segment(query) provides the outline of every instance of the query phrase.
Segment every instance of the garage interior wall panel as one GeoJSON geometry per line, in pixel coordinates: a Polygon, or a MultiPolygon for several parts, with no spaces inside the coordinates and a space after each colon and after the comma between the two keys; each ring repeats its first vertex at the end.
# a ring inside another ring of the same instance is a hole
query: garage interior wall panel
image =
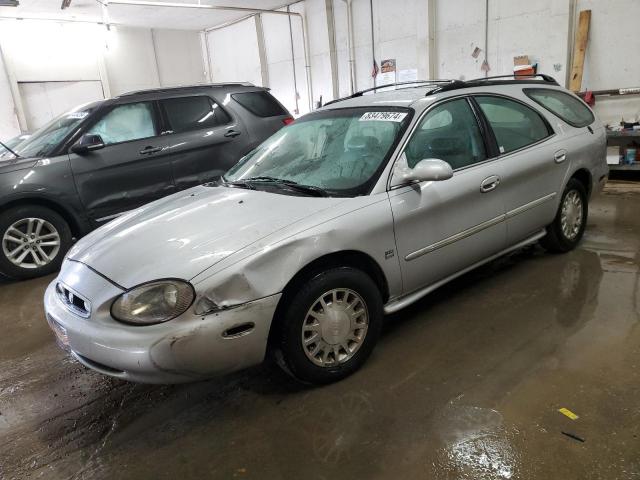
{"type": "Polygon", "coordinates": [[[27,20],[23,21],[14,21],[2,20],[0,24],[0,42],[5,58],[18,82],[70,81],[89,80],[100,80],[97,53],[103,47],[106,31],[104,26],[94,24],[72,23],[27,20]]]}
{"type": "MultiPolygon", "coordinates": [[[[640,62],[638,61],[640,48],[640,28],[638,22],[640,3],[635,0],[615,0],[615,2],[603,2],[599,0],[578,0],[576,11],[588,9],[592,10],[588,43],[586,52],[583,77],[583,89],[597,90],[640,87],[640,62]]],[[[640,95],[596,97],[595,111],[603,122],[617,123],[623,118],[628,121],[640,117],[640,95]]]]}
{"type": "MultiPolygon", "coordinates": [[[[322,97],[323,103],[334,99],[333,94],[333,88],[330,51],[329,34],[327,20],[325,0],[306,0],[304,6],[306,13],[308,29],[311,68],[314,99],[314,104],[322,97]]],[[[297,7],[295,4],[292,8],[297,7]]]]}
{"type": "Polygon", "coordinates": [[[154,47],[156,54],[160,86],[175,86],[207,82],[203,63],[199,33],[194,31],[168,30],[161,30],[153,29],[153,35],[154,47]]]}
{"type": "MultiPolygon", "coordinates": [[[[513,74],[513,58],[518,55],[528,55],[531,61],[539,64],[538,72],[554,75],[562,84],[566,75],[567,52],[569,25],[569,0],[494,0],[489,2],[487,59],[489,66],[489,75],[513,74]]],[[[482,63],[485,57],[485,22],[486,14],[484,2],[475,2],[467,0],[438,0],[436,8],[436,69],[438,78],[465,79],[483,77],[482,63]],[[483,51],[474,59],[472,53],[477,46],[483,51]]]]}
{"type": "Polygon", "coordinates": [[[252,17],[243,21],[221,29],[214,30],[208,33],[207,38],[210,53],[212,82],[250,82],[256,85],[262,85],[260,61],[255,21],[252,17]]]}
{"type": "Polygon", "coordinates": [[[20,133],[20,128],[15,109],[15,106],[5,65],[1,48],[0,51],[0,141],[12,138],[20,133]]]}
{"type": "MultiPolygon", "coordinates": [[[[103,25],[94,24],[28,20],[1,20],[0,25],[0,44],[7,69],[10,69],[17,84],[37,83],[48,92],[56,90],[60,97],[55,105],[75,105],[78,99],[87,97],[88,84],[95,91],[95,81],[104,87],[99,64],[104,59],[105,73],[112,96],[139,89],[199,83],[205,82],[205,77],[198,31],[158,30],[112,26],[108,29],[103,25]],[[58,87],[49,82],[62,82],[58,87]]],[[[8,138],[15,135],[17,119],[9,82],[4,68],[0,68],[0,138],[8,138]]],[[[37,120],[34,125],[40,124],[42,118],[55,110],[44,104],[38,112],[33,109],[38,106],[31,101],[37,90],[27,86],[20,90],[29,90],[29,105],[24,106],[25,100],[20,100],[24,111],[37,120]]]]}
{"type": "Polygon", "coordinates": [[[68,82],[61,81],[51,82],[22,82],[18,84],[27,125],[27,130],[33,132],[47,123],[53,118],[77,106],[98,100],[103,99],[104,95],[101,81],[84,80],[68,82]]]}
{"type": "Polygon", "coordinates": [[[116,27],[111,27],[108,37],[105,60],[112,96],[136,90],[160,87],[160,82],[152,34],[151,30],[147,29],[116,27]]]}
{"type": "MultiPolygon", "coordinates": [[[[309,111],[304,50],[304,41],[300,17],[292,16],[289,24],[289,17],[284,15],[264,14],[262,18],[265,40],[265,46],[270,89],[273,95],[294,115],[301,115],[309,111]],[[294,65],[295,67],[295,87],[294,84],[294,65]]],[[[291,11],[304,14],[304,4],[297,4],[290,7],[291,11]]]]}
{"type": "Polygon", "coordinates": [[[344,97],[350,93],[350,67],[349,62],[347,12],[346,4],[343,0],[334,1],[333,5],[335,22],[336,50],[338,69],[338,75],[339,97],[344,97]]]}
{"type": "MultiPolygon", "coordinates": [[[[79,81],[100,81],[100,58],[105,58],[106,74],[112,96],[135,89],[203,82],[206,78],[197,32],[114,27],[109,32],[103,25],[29,20],[19,21],[2,20],[0,31],[0,40],[5,62],[16,82],[79,81]]],[[[572,19],[571,0],[489,0],[488,49],[489,76],[512,73],[514,56],[525,54],[539,64],[539,71],[553,76],[564,84],[569,67],[571,26],[576,25],[578,11],[592,9],[591,27],[586,55],[583,88],[593,90],[640,86],[640,63],[633,61],[633,52],[640,50],[640,37],[636,23],[638,0],[576,0],[572,19]]],[[[434,19],[429,19],[428,0],[373,0],[373,26],[377,61],[395,57],[398,71],[416,68],[418,78],[472,78],[484,76],[481,65],[485,55],[485,2],[474,0],[431,0],[434,19]],[[434,27],[433,72],[430,67],[428,37],[431,23],[434,27]],[[477,59],[471,55],[476,46],[482,50],[477,59]]],[[[332,0],[335,28],[337,71],[332,73],[325,0],[304,0],[289,7],[306,15],[314,103],[322,96],[325,102],[333,98],[332,75],[336,75],[340,97],[350,93],[347,6],[344,0],[332,0]]],[[[248,19],[206,34],[212,81],[247,81],[261,86],[262,81],[255,20],[248,19]]],[[[293,113],[296,104],[288,20],[285,16],[263,14],[269,88],[293,113]]],[[[352,0],[356,71],[356,91],[372,87],[371,0],[352,0]]],[[[640,97],[597,98],[596,111],[604,122],[635,119],[640,113],[640,97]]],[[[303,39],[300,19],[292,18],[299,114],[305,113],[309,106],[303,39]]],[[[0,68],[0,131],[5,137],[15,133],[16,116],[7,76],[0,68]]]]}

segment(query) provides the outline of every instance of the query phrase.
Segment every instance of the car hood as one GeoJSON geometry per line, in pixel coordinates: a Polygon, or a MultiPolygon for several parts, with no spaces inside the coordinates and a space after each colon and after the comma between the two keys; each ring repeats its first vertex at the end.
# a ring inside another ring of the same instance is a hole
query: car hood
{"type": "Polygon", "coordinates": [[[165,278],[176,278],[189,279],[243,248],[265,237],[317,213],[343,202],[345,198],[309,197],[293,196],[238,188],[199,186],[149,204],[123,216],[100,228],[81,240],[71,250],[67,258],[86,264],[122,287],[129,288],[148,281],[165,278]]]}

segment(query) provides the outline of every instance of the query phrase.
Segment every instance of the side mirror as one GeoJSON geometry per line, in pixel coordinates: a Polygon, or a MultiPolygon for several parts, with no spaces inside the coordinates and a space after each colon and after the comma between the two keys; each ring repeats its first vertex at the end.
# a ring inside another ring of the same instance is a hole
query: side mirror
{"type": "Polygon", "coordinates": [[[79,141],[73,145],[70,149],[73,153],[80,155],[86,154],[92,151],[104,148],[105,145],[101,136],[96,134],[86,134],[81,137],[79,141]]]}
{"type": "Polygon", "coordinates": [[[422,181],[436,181],[447,180],[453,176],[453,168],[446,162],[439,159],[423,159],[416,164],[414,168],[406,170],[402,176],[402,180],[405,182],[422,181]]]}

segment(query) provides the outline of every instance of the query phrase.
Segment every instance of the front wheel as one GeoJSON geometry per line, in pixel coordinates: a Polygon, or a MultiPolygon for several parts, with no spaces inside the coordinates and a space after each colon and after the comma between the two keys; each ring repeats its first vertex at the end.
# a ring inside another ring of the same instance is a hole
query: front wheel
{"type": "Polygon", "coordinates": [[[72,235],[68,224],[58,213],[45,207],[34,205],[25,205],[8,209],[0,214],[0,233],[2,240],[2,247],[0,251],[0,274],[10,278],[18,280],[32,278],[52,273],[59,269],[63,259],[72,242],[72,235]]]}
{"type": "Polygon", "coordinates": [[[381,329],[383,314],[382,298],[376,285],[366,273],[349,267],[341,267],[328,270],[312,277],[288,302],[284,310],[283,323],[276,348],[276,358],[283,369],[302,382],[316,384],[325,384],[339,380],[353,373],[362,366],[375,346],[381,329]]]}
{"type": "Polygon", "coordinates": [[[563,193],[558,210],[553,222],[547,228],[547,234],[540,242],[543,247],[549,251],[559,253],[567,252],[575,248],[580,241],[584,233],[586,227],[588,212],[588,205],[587,194],[582,183],[575,179],[570,179],[563,193]]]}

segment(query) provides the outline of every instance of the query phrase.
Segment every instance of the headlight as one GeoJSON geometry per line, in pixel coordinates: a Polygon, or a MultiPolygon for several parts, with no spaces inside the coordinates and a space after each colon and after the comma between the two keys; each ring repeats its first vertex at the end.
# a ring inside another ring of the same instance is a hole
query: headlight
{"type": "Polygon", "coordinates": [[[180,280],[160,280],[138,286],[124,293],[115,300],[111,307],[111,315],[116,319],[128,323],[139,325],[146,325],[160,323],[173,319],[185,312],[193,302],[194,296],[194,290],[190,283],[180,280]]]}

